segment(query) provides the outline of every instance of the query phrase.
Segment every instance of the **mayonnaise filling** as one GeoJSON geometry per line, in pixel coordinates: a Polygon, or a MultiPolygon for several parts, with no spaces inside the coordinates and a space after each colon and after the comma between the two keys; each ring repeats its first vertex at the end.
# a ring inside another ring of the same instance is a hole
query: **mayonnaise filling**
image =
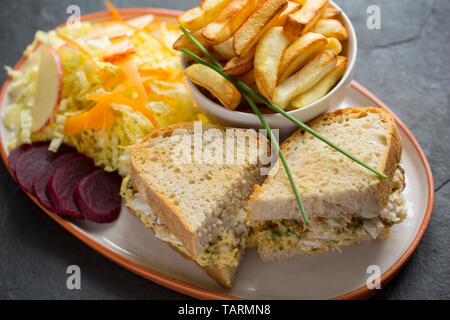
{"type": "Polygon", "coordinates": [[[309,254],[317,252],[323,252],[333,249],[340,250],[341,246],[350,245],[373,240],[379,238],[385,238],[389,236],[390,227],[394,224],[399,223],[406,217],[406,211],[404,207],[404,200],[402,196],[402,192],[405,186],[404,181],[403,171],[400,167],[394,176],[393,191],[385,208],[380,211],[377,216],[369,215],[363,212],[355,214],[352,218],[323,218],[315,216],[310,217],[310,224],[305,227],[302,221],[292,220],[278,220],[259,222],[255,224],[248,241],[249,246],[257,246],[262,250],[274,250],[299,249],[309,254]]]}
{"type": "MultiPolygon", "coordinates": [[[[236,218],[231,220],[229,224],[225,227],[225,231],[216,242],[210,244],[196,260],[197,263],[203,266],[217,264],[232,266],[236,266],[239,262],[239,258],[242,250],[246,247],[246,239],[248,236],[248,228],[245,223],[246,213],[245,207],[238,211],[236,218]]],[[[151,208],[139,192],[133,188],[130,177],[126,177],[123,181],[121,190],[121,194],[124,198],[128,207],[136,213],[146,226],[152,229],[156,238],[169,243],[179,249],[185,254],[191,256],[184,247],[182,243],[169,229],[162,221],[158,215],[153,212],[151,208]]]]}

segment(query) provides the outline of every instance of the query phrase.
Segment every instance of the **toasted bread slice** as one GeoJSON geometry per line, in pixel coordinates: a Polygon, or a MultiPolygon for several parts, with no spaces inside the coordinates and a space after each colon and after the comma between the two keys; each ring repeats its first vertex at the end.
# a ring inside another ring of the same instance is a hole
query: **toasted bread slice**
{"type": "MultiPolygon", "coordinates": [[[[386,206],[392,190],[393,178],[402,154],[402,144],[392,116],[385,110],[378,108],[349,108],[324,115],[309,123],[311,128],[368,164],[387,175],[388,179],[383,179],[354,162],[303,130],[299,130],[284,142],[281,147],[292,172],[307,214],[326,218],[335,217],[351,219],[354,214],[363,211],[369,214],[377,214],[386,206]]],[[[300,211],[285,171],[275,166],[262,186],[257,186],[248,203],[249,219],[254,220],[301,219],[300,211]]]]}
{"type": "Polygon", "coordinates": [[[192,258],[192,257],[186,250],[182,244],[159,219],[157,214],[153,214],[151,207],[137,194],[132,185],[131,179],[128,176],[124,178],[121,189],[121,196],[124,198],[126,205],[135,216],[140,219],[142,223],[154,233],[157,238],[165,243],[171,248],[179,253],[184,259],[191,260],[204,270],[208,275],[214,279],[223,287],[227,289],[231,289],[234,278],[245,253],[245,247],[240,248],[237,258],[237,263],[233,264],[227,264],[219,263],[206,265],[192,258]]]}
{"type": "Polygon", "coordinates": [[[262,164],[258,153],[265,148],[254,148],[255,144],[268,146],[268,141],[253,130],[243,129],[226,129],[220,126],[206,125],[199,126],[190,123],[170,126],[156,131],[144,142],[131,152],[130,176],[135,187],[174,235],[180,240],[187,252],[197,260],[209,245],[217,241],[224,232],[231,228],[240,209],[246,205],[249,196],[252,192],[254,185],[262,183],[264,177],[261,173],[262,164]],[[223,153],[224,145],[227,149],[223,153]],[[214,158],[213,153],[219,156],[214,158]]]}

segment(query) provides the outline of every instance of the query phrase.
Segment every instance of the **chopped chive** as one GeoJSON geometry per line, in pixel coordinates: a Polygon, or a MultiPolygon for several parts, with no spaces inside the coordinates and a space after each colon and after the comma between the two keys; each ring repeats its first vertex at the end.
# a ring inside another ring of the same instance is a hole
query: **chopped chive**
{"type": "Polygon", "coordinates": [[[356,226],[357,227],[359,228],[363,226],[364,222],[363,223],[363,219],[358,219],[356,226]]]}
{"type": "Polygon", "coordinates": [[[285,231],[285,236],[289,236],[288,237],[292,235],[293,235],[297,234],[289,228],[288,228],[286,232],[285,231]]]}
{"type": "Polygon", "coordinates": [[[278,232],[272,231],[271,232],[271,236],[274,238],[280,238],[280,234],[278,232]]]}

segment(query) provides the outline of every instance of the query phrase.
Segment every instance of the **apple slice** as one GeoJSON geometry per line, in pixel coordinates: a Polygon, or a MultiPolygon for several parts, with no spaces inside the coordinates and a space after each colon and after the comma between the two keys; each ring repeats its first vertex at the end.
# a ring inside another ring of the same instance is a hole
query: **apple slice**
{"type": "Polygon", "coordinates": [[[63,66],[58,52],[54,49],[50,47],[46,47],[42,49],[41,59],[39,67],[34,104],[32,111],[32,133],[38,133],[47,127],[54,116],[59,106],[63,87],[63,66]]]}
{"type": "Polygon", "coordinates": [[[118,38],[126,36],[130,36],[136,31],[133,29],[123,24],[117,23],[118,22],[113,22],[100,27],[94,30],[86,35],[82,37],[82,40],[87,40],[100,38],[105,37],[112,39],[118,38]]]}
{"type": "Polygon", "coordinates": [[[141,16],[128,20],[124,23],[114,22],[108,22],[82,37],[83,40],[88,40],[106,37],[110,39],[116,39],[122,37],[127,37],[132,36],[136,29],[143,29],[149,24],[153,22],[154,18],[155,17],[151,14],[141,16]]]}
{"type": "Polygon", "coordinates": [[[147,14],[147,15],[140,16],[126,21],[126,23],[132,26],[140,29],[144,29],[147,25],[153,22],[154,18],[155,17],[151,14],[147,14]]]}
{"type": "Polygon", "coordinates": [[[102,50],[103,59],[105,62],[114,63],[126,58],[133,54],[137,52],[137,49],[129,38],[125,38],[121,41],[114,42],[109,46],[102,50]]]}

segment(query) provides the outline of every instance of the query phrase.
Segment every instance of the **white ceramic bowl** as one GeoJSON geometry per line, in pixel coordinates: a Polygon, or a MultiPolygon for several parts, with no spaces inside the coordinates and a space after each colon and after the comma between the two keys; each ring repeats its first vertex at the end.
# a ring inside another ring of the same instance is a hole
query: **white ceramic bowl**
{"type": "MultiPolygon", "coordinates": [[[[316,102],[304,108],[295,110],[289,112],[290,115],[303,122],[309,121],[327,111],[333,106],[337,106],[341,104],[349,87],[352,80],[354,67],[357,54],[357,40],[354,28],[348,17],[333,1],[329,3],[342,11],[340,18],[347,30],[349,38],[344,47],[348,61],[347,69],[344,75],[338,84],[325,96],[316,102]]],[[[212,101],[201,92],[196,85],[186,78],[187,84],[193,98],[196,104],[203,113],[212,121],[225,126],[259,129],[263,127],[255,114],[237,111],[229,110],[218,104],[212,101]]],[[[280,137],[285,137],[295,131],[297,126],[280,114],[266,114],[265,118],[272,129],[280,129],[280,137]]],[[[187,67],[189,59],[186,55],[181,54],[181,63],[183,70],[187,67]]]]}

